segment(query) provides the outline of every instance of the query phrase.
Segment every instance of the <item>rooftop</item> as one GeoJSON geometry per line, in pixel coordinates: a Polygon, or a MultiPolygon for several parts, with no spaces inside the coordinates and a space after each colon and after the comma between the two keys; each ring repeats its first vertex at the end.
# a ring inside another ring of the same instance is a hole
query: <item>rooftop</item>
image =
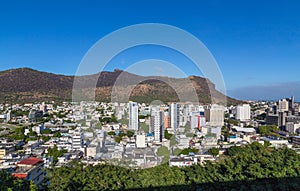
{"type": "Polygon", "coordinates": [[[253,128],[244,128],[237,126],[233,126],[233,130],[234,129],[238,132],[253,133],[257,131],[253,128]]]}
{"type": "Polygon", "coordinates": [[[23,160],[18,163],[18,164],[31,165],[35,165],[35,164],[44,162],[44,161],[38,158],[30,157],[32,158],[28,158],[23,160]]]}

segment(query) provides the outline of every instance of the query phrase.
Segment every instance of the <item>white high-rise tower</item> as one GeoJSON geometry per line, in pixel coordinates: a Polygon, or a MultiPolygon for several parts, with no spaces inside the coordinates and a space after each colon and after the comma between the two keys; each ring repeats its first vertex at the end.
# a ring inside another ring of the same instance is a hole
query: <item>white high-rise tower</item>
{"type": "Polygon", "coordinates": [[[172,105],[171,103],[169,107],[170,121],[170,126],[175,132],[178,127],[179,125],[179,116],[180,118],[179,113],[180,105],[177,103],[172,103],[172,105]]]}
{"type": "Polygon", "coordinates": [[[135,102],[129,102],[129,130],[139,131],[138,130],[139,126],[138,115],[138,104],[135,102]]]}
{"type": "Polygon", "coordinates": [[[246,121],[250,120],[251,114],[251,109],[249,104],[245,104],[241,105],[238,105],[236,108],[236,119],[242,121],[246,121]]]}
{"type": "Polygon", "coordinates": [[[164,137],[164,112],[160,110],[159,106],[156,106],[151,108],[151,120],[150,122],[151,132],[154,132],[154,140],[162,142],[162,140],[164,137]]]}

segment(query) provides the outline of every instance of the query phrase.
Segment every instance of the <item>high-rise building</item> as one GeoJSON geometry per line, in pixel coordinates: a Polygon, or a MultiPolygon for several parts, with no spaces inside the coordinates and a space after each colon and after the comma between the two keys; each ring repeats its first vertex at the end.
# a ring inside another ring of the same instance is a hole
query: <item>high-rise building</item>
{"type": "Polygon", "coordinates": [[[224,124],[224,114],[225,110],[224,106],[215,104],[213,104],[207,107],[206,106],[205,113],[205,117],[207,122],[209,122],[209,125],[212,126],[223,126],[224,124]]]}
{"type": "Polygon", "coordinates": [[[205,126],[206,122],[205,118],[204,113],[203,111],[199,112],[191,112],[190,115],[190,127],[193,131],[196,127],[199,130],[201,130],[202,127],[205,126]]]}
{"type": "Polygon", "coordinates": [[[170,121],[170,126],[175,132],[178,127],[179,125],[179,120],[180,114],[179,116],[180,105],[177,103],[172,103],[172,105],[171,103],[169,107],[170,121]]]}
{"type": "Polygon", "coordinates": [[[77,150],[81,150],[79,149],[83,148],[83,147],[84,142],[83,133],[79,131],[75,131],[72,136],[72,149],[77,150]]]}
{"type": "Polygon", "coordinates": [[[165,112],[164,115],[164,128],[170,128],[170,119],[169,112],[165,112]]]}
{"type": "Polygon", "coordinates": [[[287,112],[279,112],[278,119],[278,125],[280,129],[284,130],[286,125],[286,122],[287,112]]]}
{"type": "Polygon", "coordinates": [[[11,111],[8,111],[7,115],[6,113],[6,122],[9,122],[11,119],[11,111]]]}
{"type": "Polygon", "coordinates": [[[189,112],[188,113],[189,109],[187,106],[188,105],[181,105],[180,107],[180,111],[179,116],[180,114],[179,121],[179,126],[185,126],[187,123],[189,119],[189,114],[188,116],[189,112]]]}
{"type": "Polygon", "coordinates": [[[129,102],[129,130],[131,130],[138,131],[139,127],[138,114],[138,104],[135,102],[129,102]]]}
{"type": "Polygon", "coordinates": [[[285,99],[281,99],[280,101],[279,99],[278,106],[278,112],[285,112],[289,110],[289,101],[285,99]]]}
{"type": "Polygon", "coordinates": [[[245,104],[241,105],[238,105],[236,108],[236,119],[242,121],[246,121],[250,120],[251,113],[251,109],[249,104],[245,104]]]}
{"type": "Polygon", "coordinates": [[[295,112],[294,111],[295,105],[294,96],[293,96],[289,99],[287,99],[289,103],[289,111],[295,112]]]}
{"type": "Polygon", "coordinates": [[[153,107],[152,106],[151,113],[151,119],[150,124],[151,132],[155,133],[154,134],[154,140],[157,141],[162,142],[162,140],[164,137],[164,112],[159,110],[161,109],[157,106],[153,107]]]}
{"type": "Polygon", "coordinates": [[[47,106],[44,101],[40,106],[40,111],[43,111],[41,112],[46,113],[47,111],[47,106]]]}

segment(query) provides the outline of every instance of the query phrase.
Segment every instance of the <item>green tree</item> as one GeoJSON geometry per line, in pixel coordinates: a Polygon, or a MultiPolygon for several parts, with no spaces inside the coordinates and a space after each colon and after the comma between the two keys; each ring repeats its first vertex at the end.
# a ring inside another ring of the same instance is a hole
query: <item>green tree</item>
{"type": "Polygon", "coordinates": [[[174,134],[171,134],[166,130],[165,129],[164,134],[165,138],[169,140],[170,140],[173,135],[174,134]]]}
{"type": "Polygon", "coordinates": [[[170,152],[167,147],[164,146],[160,147],[157,151],[157,155],[159,156],[163,156],[162,164],[163,163],[167,163],[169,160],[170,156],[170,152]]]}
{"type": "Polygon", "coordinates": [[[116,135],[114,131],[109,131],[111,132],[106,133],[111,136],[115,136],[116,135]]]}
{"type": "Polygon", "coordinates": [[[174,134],[170,139],[170,146],[173,146],[177,144],[177,142],[174,134]]]}
{"type": "Polygon", "coordinates": [[[218,155],[219,153],[219,149],[215,148],[212,148],[208,150],[208,153],[214,156],[214,157],[218,155]]]}
{"type": "Polygon", "coordinates": [[[148,125],[145,123],[140,123],[140,130],[141,130],[147,133],[149,132],[149,125],[148,125]]]}
{"type": "Polygon", "coordinates": [[[129,137],[133,137],[134,136],[134,132],[132,131],[127,131],[127,136],[129,137]]]}
{"type": "Polygon", "coordinates": [[[262,135],[266,135],[265,136],[274,134],[275,132],[279,130],[278,126],[274,125],[267,125],[263,126],[259,126],[258,128],[258,132],[262,135]]]}
{"type": "Polygon", "coordinates": [[[174,148],[173,154],[177,156],[178,154],[179,156],[182,151],[181,149],[177,148],[175,150],[174,148]]]}
{"type": "Polygon", "coordinates": [[[48,136],[42,136],[42,140],[45,142],[49,141],[51,138],[48,136]]]}
{"type": "Polygon", "coordinates": [[[65,153],[67,153],[67,150],[61,149],[63,150],[58,150],[57,146],[55,144],[53,148],[48,148],[47,151],[48,151],[47,156],[48,157],[52,156],[53,158],[53,160],[54,164],[58,162],[58,157],[60,157],[65,153]]]}
{"type": "Polygon", "coordinates": [[[118,144],[119,143],[121,142],[122,138],[123,137],[117,136],[116,135],[115,140],[118,144]]]}
{"type": "MultiPolygon", "coordinates": [[[[51,181],[49,188],[51,190],[156,190],[156,188],[160,190],[256,190],[299,190],[300,186],[300,156],[294,151],[286,147],[280,148],[265,147],[256,142],[242,147],[231,147],[226,154],[221,157],[217,162],[211,162],[207,161],[201,165],[195,165],[179,168],[175,167],[171,167],[167,164],[160,165],[152,168],[144,169],[132,169],[106,164],[91,166],[93,165],[84,165],[79,162],[72,162],[67,166],[57,168],[49,169],[48,174],[51,181]]],[[[0,173],[0,190],[7,190],[6,178],[2,178],[0,173]]],[[[157,154],[165,157],[169,151],[166,147],[160,147],[157,154]]],[[[23,182],[16,182],[16,190],[27,190],[20,186],[23,182]]]]}
{"type": "Polygon", "coordinates": [[[56,131],[53,135],[53,137],[61,137],[61,133],[58,131],[56,131]]]}
{"type": "Polygon", "coordinates": [[[47,128],[43,130],[42,129],[41,134],[51,134],[52,130],[51,132],[51,129],[47,128]]]}
{"type": "Polygon", "coordinates": [[[186,148],[182,150],[180,154],[187,155],[190,153],[197,153],[200,151],[198,149],[192,148],[186,148]]]}

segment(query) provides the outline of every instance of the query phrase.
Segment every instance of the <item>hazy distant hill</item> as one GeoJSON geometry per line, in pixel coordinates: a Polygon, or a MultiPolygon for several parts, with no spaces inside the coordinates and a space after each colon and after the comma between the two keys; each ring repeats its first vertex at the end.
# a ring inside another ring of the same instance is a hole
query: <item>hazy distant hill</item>
{"type": "MultiPolygon", "coordinates": [[[[201,103],[211,103],[211,94],[213,94],[215,99],[212,101],[216,103],[223,99],[224,95],[214,89],[214,85],[208,80],[204,78],[196,76],[191,76],[185,79],[162,77],[152,77],[156,79],[149,79],[149,77],[140,76],[119,70],[115,70],[114,72],[101,72],[100,77],[98,78],[96,91],[96,99],[99,101],[110,101],[111,93],[117,79],[121,76],[121,79],[115,87],[118,87],[118,94],[125,94],[130,88],[134,88],[130,95],[130,100],[142,102],[150,102],[154,100],[160,100],[164,102],[179,101],[179,98],[174,89],[169,84],[176,84],[177,93],[180,92],[186,95],[192,94],[185,83],[188,81],[196,91],[198,98],[201,103]]],[[[74,76],[66,76],[42,72],[27,68],[22,68],[20,69],[13,69],[0,72],[0,102],[27,102],[47,100],[71,100],[74,76]]],[[[91,79],[95,79],[98,74],[76,77],[82,86],[85,92],[85,88],[89,88],[91,79]]],[[[227,97],[227,103],[239,103],[240,101],[227,97]]]]}

